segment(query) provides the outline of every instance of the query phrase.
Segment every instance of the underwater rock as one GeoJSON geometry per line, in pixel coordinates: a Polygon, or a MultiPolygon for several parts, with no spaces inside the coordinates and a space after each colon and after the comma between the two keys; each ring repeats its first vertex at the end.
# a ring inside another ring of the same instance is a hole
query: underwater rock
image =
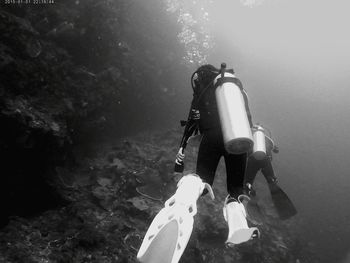
{"type": "Polygon", "coordinates": [[[92,194],[99,199],[102,200],[110,199],[113,195],[109,189],[105,186],[97,186],[92,190],[92,194]]]}
{"type": "Polygon", "coordinates": [[[4,45],[0,43],[0,70],[1,70],[12,63],[14,63],[14,59],[13,58],[10,54],[10,49],[8,48],[4,45]]]}
{"type": "Polygon", "coordinates": [[[26,32],[35,35],[39,35],[39,33],[34,29],[29,21],[25,19],[16,16],[4,11],[0,10],[0,22],[1,20],[0,33],[6,26],[6,30],[10,30],[13,29],[13,32],[21,33],[26,32]]]}
{"type": "Polygon", "coordinates": [[[132,198],[127,200],[127,201],[132,203],[134,207],[135,206],[138,209],[142,211],[149,209],[149,203],[148,205],[144,198],[136,197],[132,198]]]}
{"type": "Polygon", "coordinates": [[[112,185],[112,180],[108,178],[98,178],[97,181],[99,185],[105,188],[107,187],[111,187],[112,185]]]}
{"type": "Polygon", "coordinates": [[[162,194],[159,188],[159,185],[149,184],[139,187],[136,188],[136,191],[140,194],[144,196],[153,200],[156,200],[161,201],[162,199],[162,194]]]}
{"type": "Polygon", "coordinates": [[[126,165],[119,159],[117,158],[113,158],[112,162],[109,165],[109,167],[117,167],[119,169],[126,169],[126,165]]]}
{"type": "Polygon", "coordinates": [[[38,57],[41,53],[42,49],[41,45],[39,41],[35,39],[29,39],[31,40],[27,41],[26,47],[26,51],[29,57],[34,58],[38,57]]]}
{"type": "Polygon", "coordinates": [[[66,21],[65,21],[50,31],[46,34],[49,37],[61,37],[73,31],[74,29],[74,24],[70,22],[66,21]]]}
{"type": "Polygon", "coordinates": [[[57,166],[55,169],[57,176],[60,182],[61,183],[62,183],[64,187],[68,188],[72,188],[75,187],[76,181],[76,179],[73,173],[72,173],[67,169],[66,168],[57,166]]]}

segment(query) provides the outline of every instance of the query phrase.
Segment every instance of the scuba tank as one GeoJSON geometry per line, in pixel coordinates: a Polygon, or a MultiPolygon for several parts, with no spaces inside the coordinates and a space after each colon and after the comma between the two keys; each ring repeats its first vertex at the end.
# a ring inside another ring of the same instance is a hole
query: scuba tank
{"type": "Polygon", "coordinates": [[[265,130],[262,126],[258,125],[254,125],[253,130],[253,135],[254,143],[252,156],[257,160],[263,160],[267,157],[266,152],[266,147],[265,130]]]}
{"type": "Polygon", "coordinates": [[[241,90],[232,80],[232,79],[236,78],[234,74],[224,71],[226,66],[223,62],[221,66],[221,74],[214,79],[214,85],[217,86],[215,93],[223,137],[224,141],[224,145],[227,152],[233,154],[239,154],[247,152],[252,148],[254,142],[253,141],[252,134],[246,111],[245,102],[241,90]]]}

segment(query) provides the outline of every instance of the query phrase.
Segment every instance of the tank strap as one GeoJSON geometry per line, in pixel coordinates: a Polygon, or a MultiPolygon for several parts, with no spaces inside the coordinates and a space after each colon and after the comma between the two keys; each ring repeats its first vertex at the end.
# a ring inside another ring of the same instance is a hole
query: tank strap
{"type": "MultiPolygon", "coordinates": [[[[218,79],[214,86],[214,88],[215,90],[218,86],[224,84],[222,83],[230,82],[235,84],[240,88],[241,92],[243,92],[246,94],[245,90],[243,89],[242,84],[238,78],[234,77],[222,77],[218,79]]],[[[200,101],[202,97],[209,88],[210,88],[212,84],[211,82],[198,94],[196,94],[195,98],[195,102],[194,104],[197,110],[200,101]]],[[[232,71],[228,71],[226,72],[230,72],[232,71]]]]}
{"type": "Polygon", "coordinates": [[[243,91],[243,87],[242,87],[240,82],[237,78],[231,77],[222,77],[220,78],[219,78],[215,84],[214,88],[215,87],[216,88],[224,83],[229,82],[236,84],[240,89],[242,91],[243,91]]]}
{"type": "Polygon", "coordinates": [[[248,94],[244,88],[241,89],[244,94],[247,98],[248,102],[249,100],[248,94]]]}

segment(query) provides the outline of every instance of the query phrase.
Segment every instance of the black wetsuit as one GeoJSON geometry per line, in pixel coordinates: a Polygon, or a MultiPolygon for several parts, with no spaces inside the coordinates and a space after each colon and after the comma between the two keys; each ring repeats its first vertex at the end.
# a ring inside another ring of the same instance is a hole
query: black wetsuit
{"type": "MultiPolygon", "coordinates": [[[[216,170],[221,157],[223,156],[225,160],[226,171],[227,175],[227,191],[232,197],[237,198],[242,192],[247,159],[247,154],[229,154],[224,147],[223,138],[221,129],[219,115],[216,102],[215,93],[215,88],[211,83],[210,86],[206,85],[201,85],[200,90],[196,91],[193,99],[190,113],[199,110],[200,115],[200,119],[196,120],[198,124],[202,137],[198,153],[196,171],[203,181],[212,185],[214,180],[216,170]],[[198,101],[198,96],[200,97],[198,101]]],[[[245,102],[248,119],[252,128],[252,124],[251,115],[249,109],[247,95],[243,89],[239,79],[235,79],[235,84],[241,89],[245,102]]],[[[194,120],[189,117],[190,122],[194,120]]]]}
{"type": "Polygon", "coordinates": [[[266,139],[266,150],[267,158],[263,160],[257,160],[251,155],[248,159],[248,163],[245,178],[245,183],[250,183],[252,186],[253,184],[256,176],[260,169],[268,183],[275,183],[277,179],[274,172],[271,161],[272,161],[272,150],[276,147],[273,141],[267,137],[265,137],[266,139]]]}

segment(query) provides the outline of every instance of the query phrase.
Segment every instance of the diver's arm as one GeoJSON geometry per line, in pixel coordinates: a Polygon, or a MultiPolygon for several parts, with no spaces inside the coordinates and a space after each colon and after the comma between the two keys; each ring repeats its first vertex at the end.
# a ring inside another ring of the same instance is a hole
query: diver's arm
{"type": "Polygon", "coordinates": [[[272,145],[272,151],[275,153],[279,153],[279,148],[276,144],[272,139],[273,138],[268,137],[270,136],[265,135],[265,137],[269,140],[272,145]]]}
{"type": "Polygon", "coordinates": [[[195,107],[194,104],[194,99],[191,104],[191,108],[189,113],[188,116],[185,127],[182,139],[180,144],[180,148],[185,149],[187,145],[188,140],[196,130],[197,128],[197,121],[198,121],[200,117],[199,112],[195,107]]]}
{"type": "Polygon", "coordinates": [[[181,141],[179,150],[176,156],[175,165],[175,169],[174,167],[175,172],[183,172],[184,168],[184,161],[183,161],[185,157],[184,151],[187,145],[189,138],[198,130],[197,121],[198,119],[199,121],[199,112],[194,106],[194,101],[193,99],[187,121],[185,123],[185,127],[183,135],[181,141]]]}

